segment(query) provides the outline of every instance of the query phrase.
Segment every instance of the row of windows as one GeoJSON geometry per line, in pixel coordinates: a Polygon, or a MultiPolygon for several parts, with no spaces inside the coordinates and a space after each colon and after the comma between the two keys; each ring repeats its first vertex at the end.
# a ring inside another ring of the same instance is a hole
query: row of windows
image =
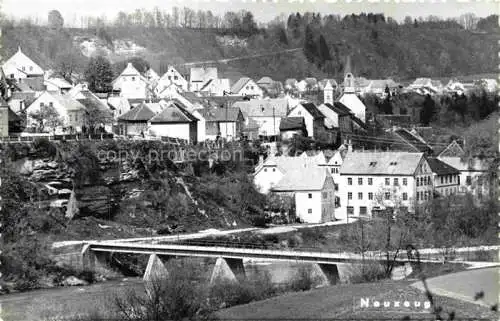
{"type": "MultiPolygon", "coordinates": [[[[276,170],[276,168],[272,168],[272,172],[275,172],[276,170]]],[[[267,168],[266,169],[265,167],[264,172],[267,172],[267,168]]]]}
{"type": "Polygon", "coordinates": [[[425,177],[420,177],[416,179],[416,186],[421,186],[430,185],[432,184],[430,175],[425,177]]]}
{"type": "MultiPolygon", "coordinates": [[[[40,102],[40,107],[44,107],[45,105],[45,103],[44,102],[40,102]]],[[[53,107],[53,102],[49,102],[48,105],[49,107],[53,107]]]]}
{"type": "Polygon", "coordinates": [[[431,191],[419,191],[421,192],[417,192],[417,201],[426,201],[431,199],[431,191]]]}
{"type": "MultiPolygon", "coordinates": [[[[393,181],[393,185],[395,186],[399,186],[399,178],[394,178],[393,181]]],[[[373,179],[371,178],[367,178],[367,184],[369,185],[373,185],[373,179]]],[[[407,178],[403,178],[402,181],[402,185],[406,186],[408,183],[407,178]]],[[[390,185],[390,178],[385,178],[385,185],[388,186],[390,185]]],[[[348,185],[353,185],[353,180],[350,176],[348,179],[348,185]]],[[[363,185],[363,178],[359,177],[361,178],[358,178],[358,185],[363,185]]]]}
{"type": "Polygon", "coordinates": [[[440,180],[441,182],[441,184],[450,183],[456,182],[456,177],[458,176],[449,175],[445,175],[447,176],[441,176],[440,180]]]}
{"type": "MultiPolygon", "coordinates": [[[[173,76],[174,81],[175,80],[178,80],[178,76],[173,76]]],[[[168,79],[171,80],[172,80],[172,76],[168,76],[168,79]]]]}
{"type": "MultiPolygon", "coordinates": [[[[29,71],[33,71],[33,66],[30,66],[29,69],[29,71]]],[[[22,71],[25,71],[26,69],[26,67],[24,66],[22,66],[22,71]]]]}
{"type": "MultiPolygon", "coordinates": [[[[384,198],[385,200],[389,200],[391,196],[391,193],[389,192],[385,192],[384,194],[384,198]]],[[[368,195],[368,200],[373,200],[374,198],[374,194],[371,192],[369,192],[368,195]]],[[[403,200],[408,200],[408,195],[405,191],[402,195],[403,200]]],[[[352,200],[353,199],[353,195],[352,192],[348,192],[348,200],[352,200]]],[[[358,200],[363,200],[363,194],[364,193],[360,192],[358,194],[358,200]]]]}
{"type": "MultiPolygon", "coordinates": [[[[359,207],[359,214],[362,215],[366,215],[367,213],[367,207],[363,206],[359,207]]],[[[354,207],[350,206],[348,206],[347,209],[347,214],[352,214],[350,215],[354,214],[354,207]]]]}

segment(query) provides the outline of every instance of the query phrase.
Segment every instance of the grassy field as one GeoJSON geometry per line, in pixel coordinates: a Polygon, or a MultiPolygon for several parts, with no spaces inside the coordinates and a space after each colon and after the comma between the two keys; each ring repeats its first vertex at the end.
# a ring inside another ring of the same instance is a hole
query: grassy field
{"type": "MultiPolygon", "coordinates": [[[[274,319],[316,319],[321,318],[352,319],[389,319],[400,320],[406,316],[412,319],[428,319],[433,317],[428,310],[421,308],[416,308],[412,305],[416,301],[424,303],[427,299],[422,292],[409,286],[410,282],[406,281],[395,282],[391,281],[350,285],[340,285],[313,290],[306,292],[289,294],[259,302],[256,302],[219,311],[216,316],[221,320],[251,319],[255,320],[274,319]],[[360,308],[360,298],[368,298],[372,300],[391,301],[391,308],[360,308]],[[410,301],[412,306],[408,308],[403,307],[393,308],[393,301],[410,301]]],[[[485,308],[477,305],[443,297],[435,297],[437,305],[443,307],[444,312],[449,312],[454,311],[457,319],[464,318],[481,318],[497,320],[499,316],[485,308]]]]}

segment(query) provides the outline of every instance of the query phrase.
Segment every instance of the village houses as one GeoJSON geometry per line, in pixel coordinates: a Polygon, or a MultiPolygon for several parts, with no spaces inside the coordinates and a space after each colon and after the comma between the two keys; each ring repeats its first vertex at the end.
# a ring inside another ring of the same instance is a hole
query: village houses
{"type": "Polygon", "coordinates": [[[231,95],[240,96],[247,96],[255,98],[262,98],[263,96],[263,90],[251,79],[247,77],[244,77],[239,79],[236,83],[232,85],[230,91],[231,95]]]}
{"type": "Polygon", "coordinates": [[[44,73],[43,69],[31,59],[22,52],[21,47],[19,47],[17,52],[5,62],[2,66],[3,71],[7,78],[14,79],[18,81],[18,82],[22,82],[23,79],[35,77],[43,77],[44,73]]]}
{"type": "Polygon", "coordinates": [[[132,63],[128,63],[126,67],[122,72],[112,83],[114,91],[120,91],[120,96],[129,99],[147,99],[150,95],[150,85],[147,79],[134,67],[132,63]]]}

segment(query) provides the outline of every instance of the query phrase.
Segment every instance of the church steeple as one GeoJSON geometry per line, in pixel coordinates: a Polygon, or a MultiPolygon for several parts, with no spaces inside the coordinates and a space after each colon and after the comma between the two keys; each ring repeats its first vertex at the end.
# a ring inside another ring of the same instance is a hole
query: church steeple
{"type": "Polygon", "coordinates": [[[351,63],[350,56],[347,56],[344,74],[344,93],[355,93],[354,78],[351,69],[351,63]]]}

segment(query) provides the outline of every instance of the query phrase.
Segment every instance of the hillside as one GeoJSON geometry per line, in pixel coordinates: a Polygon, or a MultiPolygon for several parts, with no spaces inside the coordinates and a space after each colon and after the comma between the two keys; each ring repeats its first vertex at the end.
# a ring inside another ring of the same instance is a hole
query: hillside
{"type": "Polygon", "coordinates": [[[107,26],[98,28],[54,30],[33,24],[4,21],[2,27],[3,57],[10,57],[20,45],[26,53],[45,68],[56,68],[66,53],[71,52],[78,62],[78,69],[82,71],[91,55],[104,54],[114,63],[136,56],[144,57],[158,73],[163,73],[169,64],[177,65],[184,74],[189,70],[182,67],[183,63],[238,57],[255,54],[281,52],[287,49],[303,47],[305,39],[305,26],[310,26],[315,43],[320,35],[324,37],[330,56],[326,62],[316,62],[301,51],[234,61],[217,64],[220,72],[259,78],[266,75],[281,81],[291,77],[299,79],[308,76],[322,77],[329,76],[341,78],[346,56],[350,55],[355,75],[371,78],[393,77],[397,80],[426,76],[439,77],[462,76],[480,73],[490,73],[496,69],[496,45],[500,33],[478,33],[465,30],[456,24],[423,22],[417,25],[397,24],[390,22],[372,22],[361,16],[353,20],[347,16],[339,21],[327,21],[318,25],[303,19],[295,23],[290,21],[286,29],[274,26],[244,36],[210,29],[169,28],[147,27],[136,25],[121,27],[107,26]]]}

